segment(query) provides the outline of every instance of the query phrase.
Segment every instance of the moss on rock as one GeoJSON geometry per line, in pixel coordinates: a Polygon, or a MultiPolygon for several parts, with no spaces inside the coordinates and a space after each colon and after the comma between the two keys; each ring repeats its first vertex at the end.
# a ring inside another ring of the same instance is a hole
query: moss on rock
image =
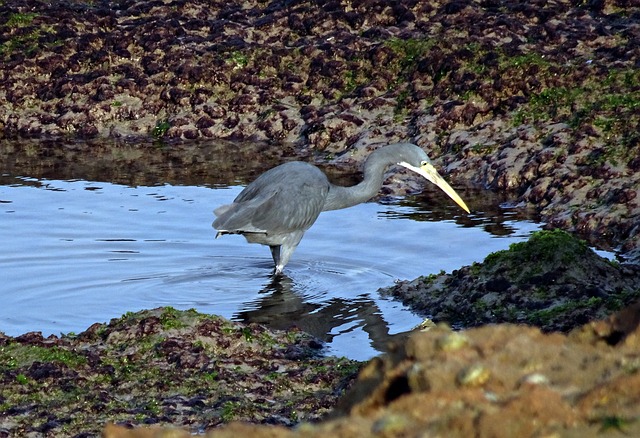
{"type": "Polygon", "coordinates": [[[125,424],[179,424],[188,426],[195,432],[234,420],[290,425],[320,418],[326,414],[357,371],[359,363],[341,358],[320,358],[321,344],[302,332],[272,332],[258,325],[244,325],[194,311],[180,311],[169,307],[127,314],[106,324],[95,324],[80,334],[44,338],[38,333],[30,333],[13,338],[0,334],[0,430],[9,430],[12,437],[38,434],[61,437],[85,434],[96,435],[107,421],[125,424]]]}
{"type": "Polygon", "coordinates": [[[507,322],[536,325],[546,331],[568,331],[589,321],[602,318],[640,298],[640,272],[637,266],[621,264],[600,257],[581,240],[561,230],[534,232],[528,241],[511,244],[510,249],[489,254],[482,263],[476,263],[448,274],[443,273],[400,283],[381,292],[396,297],[412,308],[437,322],[444,321],[459,327],[471,327],[488,323],[507,322]]]}

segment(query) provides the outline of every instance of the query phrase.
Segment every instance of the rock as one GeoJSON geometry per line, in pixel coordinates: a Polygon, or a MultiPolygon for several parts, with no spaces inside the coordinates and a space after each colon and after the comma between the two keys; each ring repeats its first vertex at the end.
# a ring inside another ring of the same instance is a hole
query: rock
{"type": "MultiPolygon", "coordinates": [[[[94,325],[80,334],[44,339],[36,333],[15,338],[0,336],[0,429],[10,430],[9,436],[33,436],[44,433],[56,437],[97,435],[105,423],[118,423],[105,429],[105,436],[120,436],[133,425],[191,426],[190,433],[205,430],[220,424],[243,420],[290,426],[305,419],[319,418],[327,413],[352,379],[360,364],[346,359],[319,357],[318,341],[299,331],[273,332],[255,324],[247,325],[233,323],[222,318],[169,308],[163,308],[127,314],[106,324],[94,325]]],[[[164,431],[157,427],[134,432],[138,436],[183,436],[179,430],[164,431]]]]}
{"type": "Polygon", "coordinates": [[[535,232],[528,241],[511,245],[509,250],[492,253],[481,263],[462,268],[453,273],[433,275],[409,281],[401,281],[392,287],[381,290],[382,294],[398,298],[413,309],[436,322],[445,322],[457,327],[470,327],[499,322],[524,323],[537,326],[546,331],[569,331],[592,320],[603,319],[613,311],[618,310],[640,298],[640,270],[637,265],[627,264],[611,261],[599,256],[582,241],[561,230],[535,232]]]}
{"type": "MultiPolygon", "coordinates": [[[[374,359],[362,369],[355,384],[341,400],[331,419],[317,424],[303,424],[292,430],[279,427],[234,424],[207,432],[207,438],[234,436],[277,437],[355,437],[368,436],[407,437],[431,436],[466,437],[470,436],[517,437],[554,436],[580,437],[635,436],[640,433],[640,402],[640,350],[637,343],[640,338],[640,302],[604,320],[588,324],[567,335],[558,333],[544,334],[537,328],[507,324],[491,325],[466,330],[458,334],[443,324],[414,334],[407,340],[398,344],[393,352],[374,359]],[[442,349],[453,336],[463,336],[466,341],[451,349],[442,349]],[[615,343],[609,334],[617,332],[615,343]]],[[[104,436],[136,437],[137,430],[128,434],[104,436]]]]}

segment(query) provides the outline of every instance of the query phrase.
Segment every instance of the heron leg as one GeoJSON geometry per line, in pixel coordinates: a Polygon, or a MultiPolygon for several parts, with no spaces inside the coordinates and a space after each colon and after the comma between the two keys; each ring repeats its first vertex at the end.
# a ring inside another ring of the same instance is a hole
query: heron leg
{"type": "Polygon", "coordinates": [[[272,245],[274,246],[270,246],[270,248],[273,260],[275,265],[275,269],[274,274],[276,275],[281,273],[284,267],[285,266],[280,264],[281,257],[280,256],[280,252],[281,246],[279,245],[272,245]]]}
{"type": "Polygon", "coordinates": [[[282,273],[284,269],[301,239],[305,231],[295,231],[286,235],[281,244],[279,245],[270,245],[272,255],[275,265],[275,269],[274,274],[277,275],[282,273]]]}

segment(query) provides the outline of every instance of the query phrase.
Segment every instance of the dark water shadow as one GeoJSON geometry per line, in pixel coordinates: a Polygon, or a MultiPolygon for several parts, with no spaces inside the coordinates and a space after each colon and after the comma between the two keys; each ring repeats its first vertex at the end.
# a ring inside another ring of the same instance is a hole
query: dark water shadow
{"type": "Polygon", "coordinates": [[[387,323],[382,316],[382,312],[374,300],[370,299],[363,295],[350,299],[344,299],[335,297],[322,304],[308,302],[300,292],[300,287],[293,279],[286,275],[281,275],[272,278],[269,284],[260,291],[261,297],[250,304],[253,309],[241,311],[234,315],[233,319],[247,323],[253,323],[262,324],[274,329],[287,330],[297,328],[312,335],[325,342],[330,343],[336,335],[342,334],[360,329],[367,333],[372,347],[378,351],[385,351],[390,340],[398,335],[390,335],[387,323]],[[348,329],[344,331],[335,331],[340,327],[348,325],[348,329]]]}
{"type": "Polygon", "coordinates": [[[81,141],[57,140],[14,140],[0,139],[0,173],[18,176],[27,176],[38,179],[83,180],[117,183],[131,186],[154,185],[161,183],[187,185],[212,186],[236,184],[245,184],[267,169],[283,162],[296,158],[296,151],[290,146],[274,146],[258,142],[204,141],[172,144],[145,142],[130,143],[122,140],[105,139],[81,141]]]}
{"type": "Polygon", "coordinates": [[[390,205],[394,209],[383,216],[392,219],[408,219],[416,221],[422,221],[435,222],[454,219],[457,224],[466,228],[481,228],[492,236],[501,237],[512,235],[515,231],[514,222],[523,221],[541,222],[540,215],[533,209],[516,204],[512,196],[471,187],[456,187],[457,191],[470,207],[472,213],[466,214],[461,214],[458,208],[454,205],[436,189],[427,186],[422,193],[398,199],[379,201],[383,205],[390,205]],[[398,211],[397,206],[408,207],[406,212],[398,211]]]}

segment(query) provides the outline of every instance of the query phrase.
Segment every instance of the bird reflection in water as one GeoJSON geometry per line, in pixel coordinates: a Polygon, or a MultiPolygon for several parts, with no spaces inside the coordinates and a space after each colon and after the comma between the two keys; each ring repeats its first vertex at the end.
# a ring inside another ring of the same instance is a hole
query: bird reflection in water
{"type": "Polygon", "coordinates": [[[326,343],[331,343],[334,337],[361,329],[368,334],[371,347],[377,351],[386,351],[390,341],[405,334],[390,334],[388,324],[382,316],[382,312],[374,300],[364,296],[359,296],[352,299],[333,298],[324,303],[312,303],[306,300],[293,279],[283,274],[275,277],[261,290],[262,297],[250,304],[255,309],[240,311],[232,319],[248,323],[255,323],[265,325],[271,329],[284,330],[289,330],[295,327],[313,336],[326,343]],[[348,327],[338,333],[334,330],[343,326],[348,327]]]}

